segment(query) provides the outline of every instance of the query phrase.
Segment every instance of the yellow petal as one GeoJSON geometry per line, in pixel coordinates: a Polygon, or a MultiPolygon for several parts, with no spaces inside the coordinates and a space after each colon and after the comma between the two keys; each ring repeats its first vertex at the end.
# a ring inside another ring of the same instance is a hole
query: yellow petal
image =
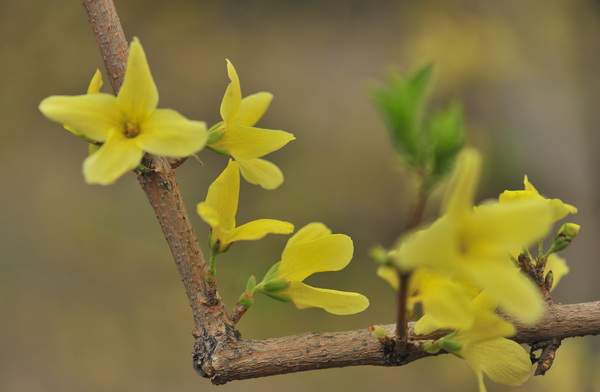
{"type": "Polygon", "coordinates": [[[527,175],[525,175],[523,180],[524,190],[529,191],[535,194],[539,195],[539,193],[535,186],[530,182],[527,175]]]}
{"type": "Polygon", "coordinates": [[[226,242],[232,242],[246,240],[257,240],[262,238],[268,234],[288,234],[292,233],[294,229],[294,225],[288,222],[272,219],[257,219],[235,228],[226,242]]]}
{"type": "Polygon", "coordinates": [[[414,324],[414,330],[415,334],[420,335],[426,335],[443,328],[438,322],[429,315],[425,314],[414,324]]]}
{"type": "Polygon", "coordinates": [[[239,125],[246,126],[254,126],[262,117],[267,110],[273,98],[273,94],[266,92],[258,92],[242,99],[236,121],[239,125]]]}
{"type": "Polygon", "coordinates": [[[140,123],[145,119],[156,109],[159,98],[158,91],[152,76],[146,57],[145,53],[138,39],[134,38],[130,45],[126,71],[122,85],[117,98],[120,106],[126,115],[128,121],[140,123]]]}
{"type": "Polygon", "coordinates": [[[219,226],[226,230],[232,230],[235,226],[235,217],[238,209],[239,189],[240,183],[238,163],[230,159],[228,165],[209,187],[207,196],[204,202],[199,204],[197,210],[201,217],[214,228],[219,226]]]}
{"type": "Polygon", "coordinates": [[[551,289],[554,289],[559,282],[563,277],[569,273],[569,268],[567,264],[565,259],[555,254],[551,254],[548,258],[545,266],[544,273],[545,277],[551,270],[553,280],[551,289]]]}
{"type": "Polygon", "coordinates": [[[450,216],[459,216],[471,211],[477,186],[479,181],[481,162],[481,157],[477,150],[469,148],[465,148],[460,154],[457,159],[456,167],[444,202],[444,206],[443,210],[450,216]]]}
{"type": "Polygon", "coordinates": [[[207,137],[206,126],[204,122],[194,121],[189,120],[174,110],[166,109],[156,109],[147,120],[142,123],[141,132],[135,139],[139,146],[145,151],[157,155],[173,157],[183,157],[191,155],[197,152],[204,147],[207,137]]]}
{"type": "Polygon", "coordinates": [[[391,267],[382,265],[378,267],[377,271],[377,275],[388,283],[393,289],[398,290],[399,286],[399,282],[398,275],[396,269],[391,267]]]}
{"type": "Polygon", "coordinates": [[[533,324],[543,315],[545,307],[543,299],[539,290],[531,280],[520,272],[508,259],[494,260],[478,260],[465,261],[462,266],[462,274],[483,290],[498,304],[503,311],[527,324],[533,324]]]}
{"type": "Polygon", "coordinates": [[[222,138],[211,146],[215,148],[228,153],[235,158],[240,160],[258,158],[280,149],[295,138],[293,134],[284,131],[263,129],[252,127],[235,126],[226,130],[222,138]]]}
{"type": "Polygon", "coordinates": [[[140,163],[144,152],[139,148],[133,140],[125,137],[118,131],[113,131],[105,142],[98,151],[91,155],[84,161],[83,170],[86,181],[91,184],[96,184],[107,185],[112,183],[122,175],[131,170],[135,169],[140,163]]]}
{"type": "Polygon", "coordinates": [[[65,125],[65,127],[77,130],[81,134],[90,139],[101,142],[105,141],[111,129],[121,128],[122,124],[122,116],[118,107],[115,97],[107,94],[99,93],[95,94],[74,96],[52,96],[45,99],[39,104],[39,109],[47,118],[65,125]]]}
{"type": "Polygon", "coordinates": [[[278,166],[269,161],[263,159],[255,158],[256,159],[238,160],[240,167],[241,173],[245,180],[250,183],[255,185],[259,185],[263,188],[269,190],[275,189],[281,185],[283,181],[283,174],[278,166]]]}
{"type": "Polygon", "coordinates": [[[233,64],[226,58],[227,71],[230,82],[226,89],[220,108],[220,112],[221,116],[226,123],[228,123],[235,119],[239,111],[241,103],[241,88],[239,78],[233,64]]]}
{"type": "Polygon", "coordinates": [[[465,329],[471,326],[473,322],[473,315],[471,311],[471,297],[469,291],[465,288],[449,279],[441,277],[429,277],[426,282],[420,286],[420,296],[424,311],[435,323],[443,328],[460,329],[465,329]]]}
{"type": "Polygon", "coordinates": [[[310,241],[305,241],[286,246],[283,252],[278,272],[279,277],[290,280],[297,281],[302,281],[307,277],[317,272],[334,271],[340,270],[347,266],[351,260],[353,255],[353,242],[349,236],[342,234],[332,234],[310,241]]]}
{"type": "Polygon", "coordinates": [[[102,75],[99,69],[96,69],[96,70],[88,86],[87,93],[88,94],[100,93],[99,92],[103,85],[103,82],[102,75]]]}
{"type": "Polygon", "coordinates": [[[474,254],[494,254],[501,256],[519,251],[544,237],[550,229],[553,222],[552,217],[552,211],[544,200],[526,200],[512,203],[491,203],[482,205],[476,208],[473,214],[466,219],[463,231],[465,246],[474,254]]]}
{"type": "Polygon", "coordinates": [[[331,234],[331,230],[326,226],[322,223],[318,222],[314,222],[306,225],[296,232],[288,241],[285,248],[292,246],[310,242],[320,238],[325,237],[331,234]]]}
{"type": "Polygon", "coordinates": [[[528,353],[524,348],[514,341],[503,338],[498,338],[474,345],[465,350],[461,354],[470,366],[474,369],[477,374],[484,373],[495,382],[506,385],[517,386],[522,384],[529,378],[531,371],[531,364],[528,353]]]}
{"type": "Polygon", "coordinates": [[[358,293],[326,289],[313,287],[300,282],[291,282],[290,286],[281,293],[290,298],[299,309],[303,309],[313,307],[319,307],[332,314],[339,315],[349,315],[358,313],[364,311],[369,305],[368,299],[363,295],[358,293]]]}

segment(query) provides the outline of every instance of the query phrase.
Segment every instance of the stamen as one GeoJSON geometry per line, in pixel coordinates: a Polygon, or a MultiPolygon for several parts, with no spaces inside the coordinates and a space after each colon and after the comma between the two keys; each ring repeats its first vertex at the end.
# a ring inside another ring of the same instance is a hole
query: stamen
{"type": "Polygon", "coordinates": [[[132,138],[137,136],[140,132],[138,125],[138,124],[128,121],[125,123],[124,130],[124,135],[128,138],[132,138]]]}

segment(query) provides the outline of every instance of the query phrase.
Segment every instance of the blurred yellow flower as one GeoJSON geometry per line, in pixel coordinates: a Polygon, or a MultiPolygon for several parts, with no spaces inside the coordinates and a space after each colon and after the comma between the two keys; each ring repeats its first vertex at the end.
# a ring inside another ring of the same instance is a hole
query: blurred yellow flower
{"type": "Polygon", "coordinates": [[[220,111],[223,121],[212,128],[218,137],[209,140],[209,146],[215,150],[229,155],[239,162],[242,175],[249,183],[261,186],[266,189],[275,189],[283,183],[283,175],[281,171],[274,163],[260,158],[265,155],[280,149],[295,138],[293,134],[279,130],[262,129],[255,126],[268,108],[273,97],[271,93],[265,92],[259,92],[248,96],[242,99],[241,88],[239,78],[235,69],[231,62],[227,59],[227,72],[230,80],[221,103],[220,111]]]}
{"type": "Polygon", "coordinates": [[[541,195],[535,187],[529,180],[527,176],[524,176],[524,189],[515,191],[511,190],[507,190],[499,195],[499,203],[507,203],[526,200],[542,200],[551,206],[553,213],[553,218],[555,222],[565,217],[569,214],[573,214],[577,213],[577,208],[556,198],[552,199],[548,199],[541,195]]]}
{"type": "Polygon", "coordinates": [[[329,271],[338,271],[346,267],[352,259],[354,249],[352,240],[349,236],[342,234],[333,234],[323,223],[310,223],[301,229],[289,239],[282,253],[281,260],[273,266],[265,276],[260,284],[256,287],[258,291],[277,299],[291,301],[300,309],[315,307],[321,308],[330,313],[338,315],[349,315],[364,311],[369,305],[369,301],[364,295],[357,293],[312,287],[302,282],[307,278],[315,273],[329,271]]]}
{"type": "Polygon", "coordinates": [[[412,270],[424,267],[485,291],[507,313],[526,323],[534,323],[544,312],[544,302],[538,289],[533,282],[518,270],[510,260],[510,254],[542,238],[548,231],[552,223],[552,210],[543,200],[529,199],[511,203],[487,203],[474,208],[473,201],[478,181],[481,161],[479,153],[472,149],[465,149],[458,158],[456,170],[443,210],[443,216],[428,227],[402,239],[397,249],[395,260],[399,267],[406,270],[412,270]]]}
{"type": "Polygon", "coordinates": [[[202,219],[211,226],[211,246],[219,252],[225,251],[234,241],[257,240],[269,234],[288,234],[293,232],[294,226],[288,222],[271,219],[260,219],[249,222],[240,226],[236,226],[236,217],[238,205],[240,182],[239,163],[230,159],[227,166],[223,171],[209,187],[206,200],[197,205],[197,212],[202,219]]]}
{"type": "MultiPolygon", "coordinates": [[[[127,67],[122,87],[116,97],[108,94],[98,93],[76,96],[52,96],[43,100],[39,107],[42,113],[47,117],[77,131],[90,140],[103,143],[99,149],[85,160],[83,170],[86,182],[105,185],[111,184],[126,172],[135,168],[140,164],[144,152],[171,157],[184,157],[195,153],[204,146],[207,136],[205,123],[189,120],[177,112],[169,109],[157,109],[159,95],[148,65],[144,51],[138,39],[134,38],[130,46],[127,67]]],[[[92,90],[100,84],[95,81],[92,90]]]]}

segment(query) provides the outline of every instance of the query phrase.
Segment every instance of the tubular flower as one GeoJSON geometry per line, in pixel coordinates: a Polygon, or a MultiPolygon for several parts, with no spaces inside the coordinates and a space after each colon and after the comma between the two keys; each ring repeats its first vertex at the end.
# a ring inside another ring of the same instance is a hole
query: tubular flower
{"type": "Polygon", "coordinates": [[[270,269],[255,290],[277,299],[293,302],[300,309],[315,307],[321,308],[330,313],[338,315],[349,315],[364,311],[369,305],[368,299],[360,293],[333,290],[313,287],[302,282],[315,273],[329,271],[339,271],[348,265],[353,255],[353,242],[349,236],[342,234],[333,234],[323,223],[310,223],[301,229],[289,239],[282,253],[281,260],[270,269]]]}
{"type": "Polygon", "coordinates": [[[148,65],[144,51],[138,39],[134,38],[131,44],[123,84],[117,96],[102,93],[98,93],[76,96],[51,96],[42,101],[39,108],[45,116],[75,130],[86,138],[104,145],[85,160],[83,167],[84,176],[88,183],[107,185],[112,183],[125,173],[137,167],[140,163],[144,152],[168,157],[184,157],[195,153],[204,146],[207,136],[205,123],[189,120],[177,112],[169,109],[157,109],[159,95],[148,65]]]}
{"type": "Polygon", "coordinates": [[[288,234],[293,232],[294,226],[288,222],[271,219],[260,219],[249,222],[240,226],[236,226],[236,217],[238,205],[240,182],[239,163],[230,159],[227,166],[223,171],[209,187],[206,200],[197,205],[197,212],[202,219],[211,226],[211,247],[219,252],[225,251],[234,241],[253,240],[258,240],[269,234],[288,234]]]}
{"type": "Polygon", "coordinates": [[[551,207],[553,214],[553,220],[556,221],[560,220],[570,214],[576,214],[578,209],[574,206],[566,203],[556,198],[552,199],[548,199],[541,195],[535,187],[529,180],[527,176],[524,176],[524,189],[515,191],[511,190],[507,190],[499,195],[499,203],[507,203],[525,200],[537,200],[544,201],[551,207]]]}
{"type": "Polygon", "coordinates": [[[465,149],[458,158],[456,171],[444,205],[442,217],[426,228],[416,232],[401,240],[398,246],[395,261],[400,268],[407,270],[427,268],[485,291],[507,313],[526,323],[534,323],[544,312],[544,302],[539,291],[533,283],[513,265],[509,255],[526,247],[543,237],[548,231],[552,223],[552,210],[544,200],[530,199],[508,203],[487,203],[474,208],[473,203],[474,194],[479,178],[480,156],[475,150],[465,149]]]}
{"type": "Polygon", "coordinates": [[[231,62],[227,59],[227,72],[230,80],[221,103],[220,112],[223,121],[214,126],[209,141],[209,145],[212,149],[232,156],[239,164],[242,175],[249,183],[261,186],[266,189],[275,189],[283,183],[283,175],[281,171],[274,163],[260,158],[265,155],[280,149],[295,138],[293,134],[283,131],[258,128],[254,126],[265,113],[269,106],[273,97],[271,93],[265,92],[259,92],[248,96],[242,99],[241,88],[239,78],[235,69],[231,62]]]}

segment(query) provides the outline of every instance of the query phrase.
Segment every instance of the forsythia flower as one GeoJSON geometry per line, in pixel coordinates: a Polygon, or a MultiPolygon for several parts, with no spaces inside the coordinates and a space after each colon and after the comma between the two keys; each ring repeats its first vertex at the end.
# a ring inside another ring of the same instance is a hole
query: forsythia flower
{"type": "Polygon", "coordinates": [[[485,291],[505,312],[527,323],[533,323],[543,314],[544,302],[539,291],[532,281],[519,271],[511,261],[509,255],[528,246],[544,236],[552,224],[552,210],[545,200],[529,199],[507,203],[487,203],[474,208],[473,199],[479,177],[480,163],[480,156],[475,150],[465,149],[458,158],[456,172],[443,211],[444,215],[427,228],[410,235],[399,243],[395,259],[399,267],[406,270],[425,268],[453,278],[485,291]]]}
{"type": "Polygon", "coordinates": [[[206,200],[197,205],[197,212],[203,220],[211,226],[211,246],[221,252],[225,250],[233,242],[247,240],[258,240],[270,233],[277,234],[288,234],[293,232],[294,226],[288,222],[271,219],[259,219],[236,227],[236,217],[238,205],[240,182],[239,163],[230,159],[226,168],[209,187],[206,200]]]}
{"type": "Polygon", "coordinates": [[[249,183],[261,186],[266,189],[274,189],[283,183],[283,175],[280,169],[273,163],[259,158],[265,155],[280,149],[295,138],[293,134],[283,131],[258,128],[254,126],[267,110],[273,97],[269,92],[259,92],[248,96],[242,99],[241,88],[239,78],[235,69],[231,62],[227,59],[227,71],[230,81],[221,103],[220,111],[223,121],[217,125],[213,133],[218,136],[209,140],[209,146],[215,150],[229,155],[239,162],[241,172],[243,176],[249,183]]]}
{"type": "Polygon", "coordinates": [[[524,190],[505,190],[499,197],[499,203],[506,203],[527,200],[538,200],[546,202],[551,208],[553,212],[553,218],[555,222],[563,218],[569,214],[573,214],[577,213],[577,208],[574,206],[563,202],[559,199],[556,198],[552,199],[548,199],[541,195],[531,182],[529,180],[527,176],[524,176],[524,190]]]}
{"type": "Polygon", "coordinates": [[[54,96],[44,99],[40,105],[41,112],[47,117],[77,131],[90,140],[103,143],[102,147],[85,160],[83,170],[87,183],[109,184],[128,171],[137,167],[140,163],[144,152],[171,157],[184,157],[195,153],[204,146],[207,136],[205,123],[189,120],[177,112],[169,109],[157,109],[159,95],[148,65],[144,51],[138,39],[134,38],[130,46],[127,67],[122,87],[116,97],[108,94],[98,93],[76,96],[54,96]]]}
{"type": "Polygon", "coordinates": [[[318,288],[307,285],[303,281],[314,273],[329,271],[338,271],[346,267],[352,259],[353,253],[353,242],[349,236],[342,234],[333,234],[323,223],[310,223],[301,229],[289,239],[282,253],[281,260],[270,269],[255,290],[280,300],[291,301],[300,309],[312,307],[319,307],[330,313],[338,315],[347,315],[361,312],[368,307],[369,302],[366,297],[358,293],[318,288]]]}

